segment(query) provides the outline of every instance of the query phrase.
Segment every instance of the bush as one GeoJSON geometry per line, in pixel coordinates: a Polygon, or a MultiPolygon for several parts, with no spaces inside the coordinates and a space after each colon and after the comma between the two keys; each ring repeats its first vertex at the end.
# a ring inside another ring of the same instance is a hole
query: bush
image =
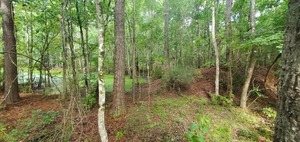
{"type": "Polygon", "coordinates": [[[87,95],[83,97],[83,102],[84,108],[88,110],[89,109],[93,108],[97,101],[96,94],[87,94],[87,95]]]}
{"type": "Polygon", "coordinates": [[[217,95],[212,95],[212,102],[211,100],[212,105],[216,105],[227,106],[231,106],[233,102],[233,99],[224,97],[225,96],[217,95]]]}
{"type": "Polygon", "coordinates": [[[211,121],[210,123],[210,118],[206,116],[200,115],[199,115],[196,117],[197,123],[195,123],[191,124],[191,125],[188,132],[186,134],[185,132],[185,137],[191,142],[204,142],[204,134],[208,132],[210,125],[211,121]]]}
{"type": "Polygon", "coordinates": [[[194,75],[194,69],[190,68],[180,67],[173,67],[172,69],[171,67],[169,72],[164,74],[162,80],[164,85],[163,86],[170,90],[177,90],[175,91],[185,90],[186,88],[186,84],[193,82],[194,78],[193,73],[194,75]]]}
{"type": "Polygon", "coordinates": [[[156,67],[158,68],[155,68],[152,70],[151,75],[152,79],[158,79],[162,78],[163,74],[163,71],[161,67],[156,67]]]}
{"type": "Polygon", "coordinates": [[[267,107],[262,109],[262,113],[267,117],[273,119],[277,118],[276,117],[277,112],[273,109],[271,107],[267,107]]]}

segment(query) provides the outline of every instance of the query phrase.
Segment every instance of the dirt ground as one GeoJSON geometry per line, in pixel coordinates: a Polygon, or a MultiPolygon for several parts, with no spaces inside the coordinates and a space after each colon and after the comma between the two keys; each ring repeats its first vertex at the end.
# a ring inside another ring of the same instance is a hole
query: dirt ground
{"type": "MultiPolygon", "coordinates": [[[[1,122],[7,123],[5,124],[11,127],[7,128],[10,130],[16,127],[18,121],[31,116],[33,110],[40,110],[44,111],[51,110],[63,114],[63,112],[68,105],[69,101],[61,101],[58,95],[50,95],[46,96],[37,94],[23,94],[22,92],[21,96],[22,100],[20,102],[10,105],[6,105],[4,109],[0,110],[0,114],[1,122]]],[[[195,77],[195,81],[187,85],[187,89],[180,93],[186,95],[193,95],[198,97],[202,97],[209,98],[210,94],[214,92],[214,88],[215,68],[206,68],[201,70],[201,74],[195,77]]],[[[90,110],[84,112],[84,115],[82,116],[83,120],[80,125],[76,127],[71,138],[71,141],[82,141],[86,140],[91,141],[98,141],[99,139],[97,128],[97,106],[96,106],[90,110]]],[[[266,69],[258,69],[254,71],[253,82],[253,86],[257,86],[269,97],[262,99],[258,100],[264,105],[268,105],[264,102],[274,105],[277,99],[276,95],[276,91],[277,80],[275,76],[271,75],[270,74],[269,79],[266,85],[266,89],[263,82],[266,73],[266,69]]],[[[126,94],[126,101],[127,109],[136,104],[141,103],[148,101],[157,96],[162,95],[172,97],[178,97],[177,92],[176,92],[168,91],[170,92],[162,91],[159,89],[161,85],[161,80],[154,80],[148,85],[144,85],[139,88],[143,89],[140,91],[141,95],[136,97],[141,99],[133,103],[132,101],[132,97],[130,94],[126,94]]],[[[107,99],[106,121],[106,125],[110,141],[116,141],[116,136],[119,130],[125,127],[126,123],[124,115],[118,118],[112,118],[108,112],[110,108],[112,99],[111,94],[108,94],[107,99]]],[[[124,136],[117,141],[130,141],[132,138],[124,136]]],[[[226,92],[226,88],[221,88],[221,94],[226,92]]],[[[60,122],[63,118],[61,114],[57,121],[60,122]]],[[[226,72],[221,72],[221,76],[226,76],[226,72]]],[[[74,116],[78,117],[78,113],[74,112],[77,114],[74,116]]]]}

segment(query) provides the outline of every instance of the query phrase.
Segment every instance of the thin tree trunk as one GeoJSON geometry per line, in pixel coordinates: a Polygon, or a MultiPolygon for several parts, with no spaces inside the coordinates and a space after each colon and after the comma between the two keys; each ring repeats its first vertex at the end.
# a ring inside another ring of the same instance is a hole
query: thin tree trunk
{"type": "Polygon", "coordinates": [[[67,23],[68,25],[68,40],[70,48],[71,63],[72,75],[73,87],[75,87],[71,90],[73,90],[73,93],[78,93],[79,90],[78,85],[77,79],[76,62],[76,56],[74,47],[73,32],[73,23],[71,19],[68,19],[67,23]]]}
{"type": "Polygon", "coordinates": [[[16,47],[16,41],[14,29],[13,10],[13,5],[11,0],[1,0],[2,20],[3,39],[4,45],[4,51],[5,51],[4,55],[4,59],[5,85],[5,102],[9,104],[12,103],[16,102],[20,100],[18,82],[17,60],[16,47]]]}
{"type": "Polygon", "coordinates": [[[219,53],[217,44],[215,34],[216,34],[215,31],[216,33],[215,28],[215,10],[213,6],[212,9],[212,40],[214,48],[215,54],[215,60],[216,70],[215,85],[215,95],[219,95],[219,76],[220,72],[219,65],[219,53]]]}
{"type": "Polygon", "coordinates": [[[43,76],[43,72],[42,74],[43,69],[44,59],[44,52],[43,54],[41,50],[40,54],[42,55],[40,55],[41,59],[41,62],[39,68],[39,81],[37,87],[37,88],[41,89],[42,88],[43,76]]]}
{"type": "Polygon", "coordinates": [[[115,59],[114,79],[113,92],[114,97],[113,98],[113,108],[112,110],[114,115],[117,116],[121,115],[125,113],[125,39],[124,18],[125,10],[124,0],[115,0],[115,11],[114,16],[115,16],[114,20],[115,28],[115,55],[114,59],[115,59]]]}
{"type": "Polygon", "coordinates": [[[79,5],[78,0],[75,1],[76,9],[77,19],[80,31],[80,37],[81,41],[80,44],[82,52],[84,64],[83,67],[84,80],[85,84],[85,88],[86,92],[84,93],[88,94],[89,90],[89,85],[88,76],[87,72],[88,74],[87,67],[88,69],[88,64],[86,50],[85,43],[84,43],[83,26],[82,21],[80,17],[79,5]]]}
{"type": "Polygon", "coordinates": [[[67,61],[68,57],[66,56],[68,56],[67,51],[67,40],[66,31],[67,33],[66,28],[65,22],[66,14],[65,16],[66,9],[65,11],[66,6],[66,2],[63,2],[62,4],[61,11],[62,17],[61,26],[61,30],[62,38],[61,36],[62,41],[63,51],[62,57],[63,55],[63,94],[62,98],[65,99],[66,99],[67,95],[67,61]]]}
{"type": "Polygon", "coordinates": [[[127,63],[126,68],[127,66],[127,72],[130,77],[132,77],[132,75],[131,72],[132,74],[131,70],[131,66],[130,62],[131,64],[130,59],[130,53],[131,55],[130,50],[129,48],[124,49],[126,50],[126,55],[127,53],[126,60],[127,58],[127,63]]]}
{"type": "MultiPolygon", "coordinates": [[[[33,22],[31,22],[30,27],[30,41],[29,54],[30,58],[29,59],[29,83],[30,91],[32,91],[33,87],[33,69],[34,71],[32,56],[33,58],[33,49],[34,43],[33,36],[34,38],[33,33],[33,22]]],[[[30,17],[32,18],[32,10],[30,13],[30,17]]]]}
{"type": "MultiPolygon", "coordinates": [[[[29,33],[30,25],[32,24],[29,24],[29,18],[27,17],[28,13],[27,8],[25,8],[25,17],[24,15],[26,22],[26,37],[25,35],[26,45],[27,53],[30,57],[31,55],[31,51],[30,53],[31,48],[30,37],[31,34],[29,33]]],[[[28,73],[27,71],[28,81],[27,79],[29,86],[28,86],[29,88],[28,92],[32,92],[32,81],[31,70],[32,62],[29,61],[32,59],[29,59],[28,62],[28,71],[27,69],[28,73]]]]}
{"type": "Polygon", "coordinates": [[[88,94],[89,92],[91,87],[90,84],[90,77],[91,79],[90,74],[91,76],[90,71],[90,57],[89,42],[89,27],[88,29],[89,23],[87,22],[89,22],[88,18],[87,9],[86,0],[84,0],[84,9],[85,25],[85,33],[86,31],[85,36],[86,36],[85,41],[85,52],[86,56],[85,58],[87,59],[85,59],[87,63],[86,64],[86,69],[87,79],[87,83],[88,89],[87,87],[88,94]]]}
{"type": "Polygon", "coordinates": [[[98,85],[99,95],[98,93],[99,99],[98,120],[98,131],[102,142],[108,142],[108,138],[107,133],[105,126],[105,90],[104,73],[103,69],[104,57],[104,33],[103,15],[102,14],[100,5],[99,0],[96,0],[96,7],[98,23],[98,42],[99,46],[98,53],[98,70],[99,76],[98,81],[98,85]]]}
{"type": "MultiPolygon", "coordinates": [[[[254,54],[255,50],[255,46],[254,48],[253,46],[250,53],[249,66],[247,70],[247,76],[245,82],[243,86],[241,97],[241,101],[240,106],[245,109],[246,107],[248,96],[248,91],[250,84],[253,73],[254,67],[255,69],[256,59],[254,54]]],[[[251,33],[252,34],[251,38],[253,38],[255,31],[255,0],[251,0],[250,3],[250,15],[251,33]]]]}
{"type": "Polygon", "coordinates": [[[164,53],[165,59],[164,68],[164,72],[166,73],[168,72],[170,67],[169,52],[169,39],[168,41],[169,35],[169,18],[170,8],[170,4],[169,0],[165,0],[165,9],[164,26],[164,53]]]}
{"type": "MultiPolygon", "coordinates": [[[[47,55],[46,58],[47,56],[46,62],[47,60],[47,70],[51,70],[52,66],[51,68],[51,62],[49,50],[47,51],[47,55]]],[[[47,87],[51,87],[51,77],[50,72],[45,71],[45,75],[47,75],[47,83],[45,83],[47,87]]]]}
{"type": "Polygon", "coordinates": [[[226,33],[228,40],[227,38],[228,44],[226,50],[226,57],[228,65],[227,80],[227,92],[229,96],[229,97],[233,97],[232,94],[233,94],[232,87],[233,89],[232,84],[233,80],[232,77],[232,49],[231,51],[232,42],[231,35],[232,37],[231,22],[231,16],[232,0],[226,0],[226,33]]]}
{"type": "Polygon", "coordinates": [[[133,102],[137,101],[136,100],[136,82],[137,78],[136,67],[136,26],[135,22],[136,18],[135,13],[136,15],[136,5],[135,1],[137,0],[132,0],[133,4],[133,14],[132,21],[133,19],[132,28],[133,31],[132,36],[132,88],[133,102]]]}

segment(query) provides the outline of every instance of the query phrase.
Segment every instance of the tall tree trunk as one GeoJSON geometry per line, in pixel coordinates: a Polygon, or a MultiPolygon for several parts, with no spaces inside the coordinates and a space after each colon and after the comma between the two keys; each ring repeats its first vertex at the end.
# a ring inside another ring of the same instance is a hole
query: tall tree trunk
{"type": "Polygon", "coordinates": [[[66,10],[66,2],[65,0],[62,4],[61,11],[62,18],[61,25],[61,32],[62,38],[61,36],[62,42],[62,46],[63,52],[62,57],[63,55],[63,94],[62,98],[65,99],[67,96],[67,61],[68,57],[66,56],[68,56],[67,51],[67,38],[66,33],[67,35],[66,26],[66,20],[65,22],[66,16],[65,14],[66,10]]]}
{"type": "Polygon", "coordinates": [[[81,41],[80,44],[82,52],[84,64],[83,67],[84,80],[85,84],[85,88],[86,92],[84,93],[88,94],[89,90],[88,72],[87,69],[88,71],[87,67],[88,69],[88,64],[86,50],[84,39],[83,28],[82,19],[81,21],[80,14],[81,14],[79,10],[79,4],[77,0],[75,1],[76,9],[77,19],[80,31],[80,37],[81,41]]]}
{"type": "Polygon", "coordinates": [[[215,9],[216,8],[212,7],[212,40],[214,48],[215,54],[215,60],[216,70],[215,85],[215,95],[219,95],[219,76],[220,72],[219,65],[219,53],[216,39],[215,34],[216,34],[215,31],[216,33],[215,28],[215,9]]]}
{"type": "Polygon", "coordinates": [[[114,76],[113,95],[114,95],[113,100],[113,114],[117,116],[125,113],[125,39],[124,18],[125,10],[124,0],[115,0],[115,7],[114,20],[115,20],[114,24],[115,30],[115,52],[114,56],[115,61],[114,76]]]}
{"type": "MultiPolygon", "coordinates": [[[[34,71],[33,62],[33,49],[34,43],[33,36],[34,38],[33,33],[33,23],[31,19],[30,29],[30,41],[29,50],[29,54],[30,58],[28,59],[29,61],[29,83],[30,91],[32,91],[33,87],[33,69],[34,71]]],[[[30,13],[30,18],[32,18],[33,14],[32,16],[32,10],[30,13]]]]}
{"type": "Polygon", "coordinates": [[[98,131],[102,142],[108,142],[108,138],[107,133],[105,126],[105,91],[104,72],[103,68],[104,58],[104,34],[104,24],[102,11],[100,5],[99,0],[96,0],[96,7],[98,23],[98,42],[99,46],[98,53],[98,74],[99,72],[98,79],[98,85],[99,95],[98,93],[99,99],[98,120],[98,131]]]}
{"type": "Polygon", "coordinates": [[[91,87],[90,84],[90,77],[91,79],[90,74],[91,76],[90,71],[90,57],[89,42],[89,27],[88,29],[89,23],[87,9],[87,5],[86,0],[84,0],[84,7],[85,27],[84,25],[85,33],[85,50],[86,58],[85,56],[86,60],[85,58],[86,63],[86,67],[87,81],[86,83],[88,87],[87,90],[89,92],[91,87]]]}
{"type": "Polygon", "coordinates": [[[165,9],[164,26],[164,54],[165,58],[164,67],[164,72],[166,73],[168,72],[170,67],[169,50],[169,22],[170,7],[170,3],[169,0],[165,0],[165,9]]]}
{"type": "Polygon", "coordinates": [[[18,82],[17,60],[16,47],[16,40],[14,30],[13,9],[12,1],[10,0],[1,0],[2,20],[3,39],[4,45],[4,51],[5,51],[4,55],[4,59],[5,85],[5,102],[9,104],[12,103],[16,102],[20,100],[18,82]]]}
{"type": "MultiPolygon", "coordinates": [[[[247,74],[246,79],[243,86],[241,97],[241,101],[240,105],[242,108],[246,108],[247,101],[248,97],[248,91],[250,84],[253,73],[255,67],[256,59],[254,54],[255,50],[255,46],[254,48],[253,46],[250,53],[249,66],[247,70],[247,74]]],[[[255,31],[255,0],[251,0],[250,3],[250,16],[251,34],[251,38],[253,38],[255,31]]]]}
{"type": "Polygon", "coordinates": [[[275,122],[275,129],[274,142],[299,142],[300,138],[300,90],[299,92],[300,84],[300,23],[300,11],[299,13],[300,5],[300,0],[290,0],[288,6],[288,17],[286,30],[285,35],[285,42],[282,54],[282,71],[280,77],[280,82],[278,86],[278,97],[279,95],[278,104],[278,109],[277,116],[275,122]]]}
{"type": "MultiPolygon", "coordinates": [[[[33,26],[30,26],[32,23],[29,24],[29,18],[27,17],[28,13],[28,11],[26,7],[25,10],[25,17],[24,15],[26,22],[26,37],[25,35],[27,54],[28,54],[30,58],[28,60],[28,71],[27,69],[28,73],[27,71],[28,81],[27,79],[29,86],[28,85],[29,89],[28,92],[32,92],[32,75],[31,71],[32,65],[32,60],[31,57],[32,59],[31,55],[32,57],[32,52],[30,52],[31,50],[31,45],[30,41],[31,42],[30,38],[32,38],[29,30],[31,29],[29,28],[33,26]]],[[[31,14],[29,17],[31,18],[31,14]]]]}
{"type": "Polygon", "coordinates": [[[226,31],[227,41],[226,56],[228,66],[227,79],[227,92],[229,96],[229,97],[233,97],[232,94],[233,94],[232,87],[233,89],[232,84],[233,81],[232,76],[232,48],[231,50],[232,42],[232,38],[231,21],[231,16],[232,0],[226,0],[226,31]]]}
{"type": "Polygon", "coordinates": [[[135,102],[136,96],[136,82],[137,78],[136,67],[136,24],[135,22],[136,18],[135,14],[136,16],[136,0],[132,0],[133,4],[133,12],[132,21],[133,19],[132,28],[132,88],[133,102],[135,102]]]}
{"type": "MultiPolygon", "coordinates": [[[[76,61],[76,57],[74,45],[73,32],[73,23],[72,19],[68,19],[67,21],[68,33],[68,41],[70,48],[71,64],[72,73],[73,89],[72,88],[73,93],[77,94],[79,90],[78,85],[77,78],[76,61]]],[[[71,13],[70,10],[69,13],[71,13]]]]}

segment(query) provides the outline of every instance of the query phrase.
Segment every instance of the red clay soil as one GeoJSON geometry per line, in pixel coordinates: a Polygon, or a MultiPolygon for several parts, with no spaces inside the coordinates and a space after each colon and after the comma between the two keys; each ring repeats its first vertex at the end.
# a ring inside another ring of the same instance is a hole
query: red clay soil
{"type": "MultiPolygon", "coordinates": [[[[188,85],[188,89],[186,90],[185,94],[190,95],[194,95],[200,97],[208,97],[215,92],[215,68],[205,68],[201,69],[198,69],[201,74],[200,76],[196,76],[194,82],[188,85]]],[[[225,72],[221,71],[220,74],[220,78],[223,76],[225,76],[225,72]]],[[[221,94],[225,92],[225,90],[224,89],[220,87],[220,92],[221,94]]]]}
{"type": "Polygon", "coordinates": [[[267,69],[265,68],[258,68],[256,69],[255,69],[253,74],[251,86],[250,86],[251,88],[256,87],[257,87],[261,90],[265,97],[258,100],[260,103],[268,106],[270,105],[274,107],[276,106],[277,94],[277,89],[278,79],[271,71],[269,74],[266,83],[264,83],[265,78],[267,73],[267,69]]]}
{"type": "MultiPolygon", "coordinates": [[[[208,98],[213,92],[214,94],[215,86],[215,68],[205,68],[201,69],[197,69],[195,72],[200,72],[199,76],[195,76],[194,81],[188,84],[183,85],[185,89],[180,92],[173,91],[171,90],[167,91],[161,90],[162,83],[162,79],[152,80],[150,84],[146,84],[142,86],[141,91],[143,96],[145,96],[141,98],[148,98],[147,94],[154,95],[158,95],[175,96],[179,94],[190,95],[195,95],[195,96],[208,98]]],[[[225,77],[226,73],[222,70],[220,73],[220,78],[225,77]]],[[[220,88],[220,92],[221,94],[225,92],[224,88],[220,88]]]]}

